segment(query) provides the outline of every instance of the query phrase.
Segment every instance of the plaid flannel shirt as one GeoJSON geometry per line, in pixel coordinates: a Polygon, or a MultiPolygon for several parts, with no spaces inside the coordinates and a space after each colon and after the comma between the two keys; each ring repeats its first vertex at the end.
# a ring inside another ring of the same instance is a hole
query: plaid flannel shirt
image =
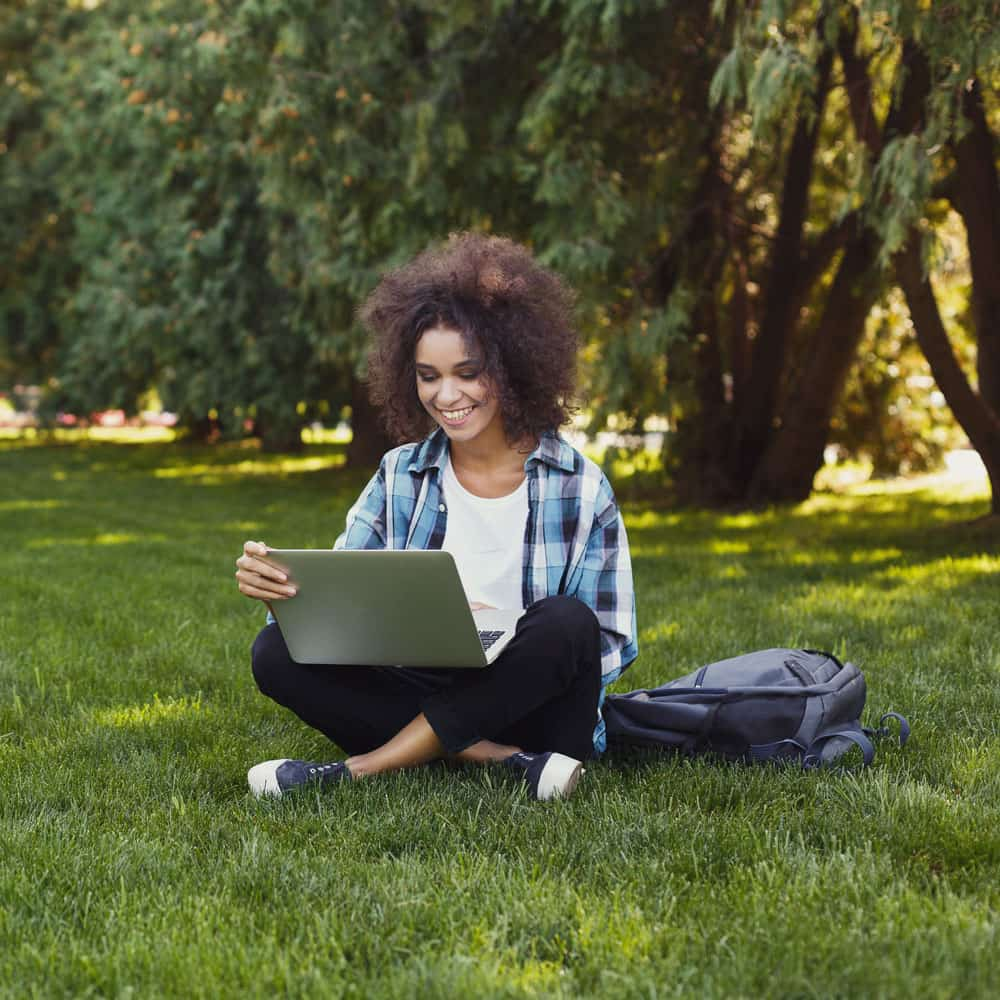
{"type": "MultiPolygon", "coordinates": [[[[549,431],[525,461],[529,511],[524,539],[522,593],[525,608],[544,597],[561,594],[577,598],[594,610],[601,629],[602,684],[599,705],[603,704],[606,687],[635,659],[638,649],[633,581],[626,531],[610,485],[599,467],[576,450],[557,434],[549,431]]],[[[377,471],[347,515],[346,529],[335,542],[336,549],[441,549],[445,535],[447,511],[442,492],[442,471],[448,459],[448,439],[440,428],[422,442],[404,445],[386,453],[377,471]]],[[[594,735],[595,752],[602,753],[606,747],[605,726],[599,710],[594,735]]]]}

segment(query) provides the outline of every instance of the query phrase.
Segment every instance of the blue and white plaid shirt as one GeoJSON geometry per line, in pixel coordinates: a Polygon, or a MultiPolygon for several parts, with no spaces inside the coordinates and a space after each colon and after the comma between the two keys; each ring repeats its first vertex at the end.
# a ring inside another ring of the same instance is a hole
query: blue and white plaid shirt
{"type": "MultiPolygon", "coordinates": [[[[624,525],[610,485],[600,468],[555,433],[548,432],[525,461],[529,511],[524,540],[522,594],[525,608],[544,597],[560,594],[575,597],[594,610],[601,629],[602,683],[600,701],[603,705],[605,690],[637,656],[635,599],[630,557],[624,525]]],[[[380,467],[348,513],[345,532],[335,542],[336,549],[440,549],[445,537],[447,509],[442,492],[442,471],[448,460],[448,438],[440,428],[422,442],[403,445],[386,453],[380,467]]],[[[595,750],[599,753],[606,749],[605,726],[599,710],[594,736],[595,750]]]]}

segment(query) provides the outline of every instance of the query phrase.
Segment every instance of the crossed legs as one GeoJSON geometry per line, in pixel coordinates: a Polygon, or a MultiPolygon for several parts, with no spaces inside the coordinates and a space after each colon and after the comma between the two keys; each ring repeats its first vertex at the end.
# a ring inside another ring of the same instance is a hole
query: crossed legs
{"type": "Polygon", "coordinates": [[[419,766],[444,756],[475,762],[502,761],[521,749],[556,751],[579,760],[590,756],[600,688],[600,632],[593,611],[576,599],[561,596],[543,599],[530,607],[520,621],[515,637],[493,665],[480,670],[411,670],[403,668],[300,665],[291,660],[277,625],[269,625],[259,634],[253,648],[253,671],[260,690],[336,742],[349,754],[346,764],[354,777],[419,766]]]}

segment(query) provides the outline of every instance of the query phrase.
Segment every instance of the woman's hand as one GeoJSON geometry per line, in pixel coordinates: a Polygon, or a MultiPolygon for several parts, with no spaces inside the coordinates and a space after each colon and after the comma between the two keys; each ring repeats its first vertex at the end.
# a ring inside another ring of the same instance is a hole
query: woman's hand
{"type": "Polygon", "coordinates": [[[492,606],[479,602],[472,601],[469,606],[472,611],[485,610],[495,610],[494,606],[492,606]]]}
{"type": "Polygon", "coordinates": [[[248,597],[268,602],[272,600],[282,600],[294,596],[296,592],[295,587],[288,583],[288,577],[282,570],[264,558],[270,550],[264,543],[256,541],[247,541],[244,545],[242,554],[236,561],[237,570],[235,574],[240,592],[248,597]]]}

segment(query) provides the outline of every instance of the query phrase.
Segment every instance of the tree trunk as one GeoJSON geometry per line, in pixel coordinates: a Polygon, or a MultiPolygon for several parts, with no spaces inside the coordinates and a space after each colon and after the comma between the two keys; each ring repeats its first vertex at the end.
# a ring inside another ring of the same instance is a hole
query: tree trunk
{"type": "Polygon", "coordinates": [[[178,415],[176,427],[181,433],[180,440],[184,443],[195,445],[214,444],[220,439],[222,430],[220,421],[203,414],[196,415],[191,410],[182,410],[178,415]]]}
{"type": "Polygon", "coordinates": [[[970,127],[955,149],[956,167],[955,201],[966,228],[972,276],[972,303],[977,343],[977,370],[979,395],[994,413],[1000,416],[1000,186],[996,165],[996,143],[986,120],[979,82],[975,82],[963,95],[963,113],[970,127]]]}
{"type": "Polygon", "coordinates": [[[724,123],[714,118],[704,136],[704,167],[692,200],[693,209],[667,249],[655,264],[653,286],[656,303],[665,308],[678,283],[687,279],[697,296],[691,310],[689,340],[694,388],[698,403],[694,416],[680,423],[676,447],[681,457],[675,480],[678,497],[686,503],[715,505],[733,500],[732,479],[728,468],[725,444],[729,435],[731,413],[725,397],[718,314],[716,305],[717,285],[725,263],[727,247],[722,220],[730,210],[731,190],[720,169],[719,133],[724,123]]]}
{"type": "Polygon", "coordinates": [[[749,487],[748,498],[752,504],[803,501],[810,495],[814,478],[822,463],[832,415],[863,334],[867,317],[877,300],[881,285],[876,267],[878,244],[873,231],[865,230],[849,244],[840,263],[819,323],[810,342],[805,363],[793,385],[781,415],[780,423],[749,487]]]}
{"type": "Polygon", "coordinates": [[[393,443],[382,427],[377,410],[372,405],[369,399],[366,385],[356,378],[351,379],[351,419],[352,437],[347,452],[347,466],[354,468],[373,468],[378,465],[384,453],[392,447],[393,443]]]}
{"type": "Polygon", "coordinates": [[[953,413],[985,464],[991,485],[991,513],[1000,515],[1000,418],[972,388],[953,352],[949,338],[940,314],[930,279],[924,272],[920,249],[920,233],[915,227],[911,232],[906,248],[898,254],[895,261],[897,277],[905,295],[920,346],[930,366],[936,382],[953,413]]]}
{"type": "Polygon", "coordinates": [[[293,419],[289,420],[287,415],[283,415],[284,419],[275,419],[266,414],[259,415],[255,423],[255,433],[259,436],[263,452],[272,454],[281,453],[297,453],[302,451],[304,447],[301,434],[302,430],[302,423],[295,417],[294,410],[291,415],[293,419]]]}
{"type": "Polygon", "coordinates": [[[719,346],[718,317],[713,291],[721,266],[716,264],[715,273],[705,276],[708,293],[703,296],[692,318],[694,383],[699,402],[696,414],[677,429],[686,439],[683,449],[683,462],[675,478],[678,499],[683,503],[717,505],[731,503],[736,497],[729,467],[726,444],[731,431],[731,409],[726,403],[719,346]]]}
{"type": "Polygon", "coordinates": [[[782,192],[780,219],[768,271],[765,306],[760,331],[753,345],[745,403],[736,417],[736,432],[730,461],[738,484],[750,484],[771,436],[779,402],[779,395],[789,345],[798,320],[797,299],[791,292],[797,285],[798,270],[801,264],[804,227],[808,212],[809,193],[821,121],[828,91],[833,57],[833,50],[825,46],[819,57],[814,109],[801,108],[791,144],[782,192]]]}

